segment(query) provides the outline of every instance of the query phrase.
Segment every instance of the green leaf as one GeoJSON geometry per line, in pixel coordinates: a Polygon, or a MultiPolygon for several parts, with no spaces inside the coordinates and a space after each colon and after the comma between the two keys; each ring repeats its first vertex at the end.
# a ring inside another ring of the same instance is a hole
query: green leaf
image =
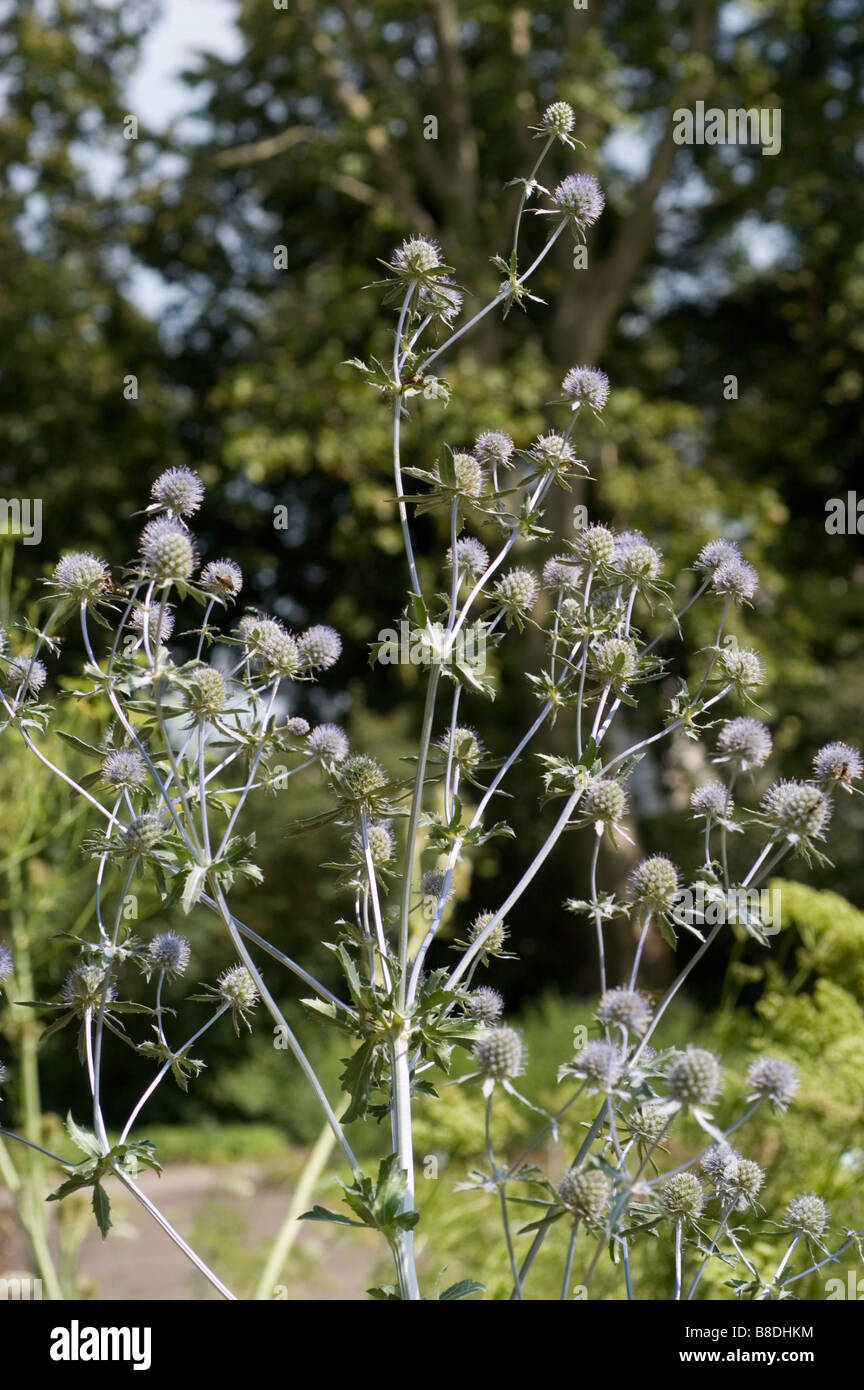
{"type": "Polygon", "coordinates": [[[97,1224],[104,1240],[112,1226],[110,1201],[107,1194],[99,1181],[94,1184],[93,1190],[92,1205],[97,1224]]]}
{"type": "Polygon", "coordinates": [[[364,1223],[353,1221],[343,1215],[331,1212],[317,1204],[311,1210],[301,1215],[298,1219],[311,1221],[326,1222],[355,1227],[364,1228],[364,1223]]]}
{"type": "Polygon", "coordinates": [[[68,1135],[79,1150],[89,1157],[98,1159],[102,1158],[102,1149],[94,1134],[78,1126],[75,1122],[70,1111],[67,1115],[65,1125],[68,1135]]]}
{"type": "Polygon", "coordinates": [[[470,1278],[466,1278],[450,1286],[440,1294],[439,1301],[452,1301],[468,1297],[474,1294],[486,1292],[486,1286],[470,1278]]]}

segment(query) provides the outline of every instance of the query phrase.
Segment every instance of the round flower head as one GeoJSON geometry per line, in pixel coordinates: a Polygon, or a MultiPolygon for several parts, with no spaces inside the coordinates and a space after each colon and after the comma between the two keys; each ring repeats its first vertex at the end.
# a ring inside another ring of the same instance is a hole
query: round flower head
{"type": "Polygon", "coordinates": [[[534,606],[538,591],[538,583],[534,574],[528,569],[520,567],[511,570],[497,581],[494,588],[494,595],[503,608],[512,616],[524,616],[530,613],[534,606]]]}
{"type": "MultiPolygon", "coordinates": [[[[390,862],[395,854],[395,840],[392,831],[386,821],[369,822],[366,832],[372,861],[375,867],[380,867],[390,862]]],[[[362,834],[357,840],[362,853],[362,834]]]]}
{"type": "Polygon", "coordinates": [[[702,816],[709,820],[719,821],[730,818],[734,805],[726,787],[718,781],[711,781],[696,789],[692,794],[690,800],[691,808],[697,816],[702,816]]]}
{"type": "Polygon", "coordinates": [[[204,665],[199,668],[192,674],[186,694],[186,705],[191,714],[200,720],[212,719],[223,713],[227,699],[227,692],[224,678],[216,668],[204,665]]]}
{"type": "Polygon", "coordinates": [[[430,314],[440,319],[443,323],[450,325],[460,313],[463,303],[463,294],[450,280],[442,276],[436,276],[433,283],[420,287],[418,299],[421,313],[425,316],[430,314]]]}
{"type": "Polygon", "coordinates": [[[336,663],[342,651],[342,642],[338,632],[330,626],[316,625],[306,630],[299,638],[297,644],[304,670],[328,669],[336,663]]]}
{"type": "Polygon", "coordinates": [[[254,618],[241,621],[240,630],[243,636],[247,658],[254,663],[263,676],[271,680],[277,676],[294,677],[299,671],[302,664],[297,642],[277,620],[254,618]]]}
{"type": "Polygon", "coordinates": [[[216,597],[226,601],[237,597],[242,590],[243,578],[241,568],[231,559],[221,559],[207,563],[201,574],[201,586],[216,597]]]}
{"type": "Polygon", "coordinates": [[[287,719],[285,725],[285,729],[288,734],[295,737],[304,737],[310,733],[310,726],[307,720],[301,717],[293,716],[287,719]]]}
{"type": "Polygon", "coordinates": [[[722,1203],[732,1206],[734,1210],[743,1211],[756,1203],[756,1199],[765,1181],[765,1173],[758,1163],[738,1156],[733,1164],[728,1165],[725,1174],[716,1184],[716,1192],[722,1203]]]}
{"type": "Polygon", "coordinates": [[[626,987],[616,987],[605,991],[600,1000],[596,1016],[603,1025],[608,1027],[619,1026],[639,1036],[645,1032],[650,1023],[652,1012],[650,1004],[646,996],[640,992],[626,987]]]}
{"type": "Polygon", "coordinates": [[[163,825],[158,811],[148,811],[133,819],[123,834],[123,847],[126,853],[135,855],[146,856],[157,846],[163,835],[163,825]]]}
{"type": "Polygon", "coordinates": [[[481,1076],[486,1080],[501,1081],[518,1076],[523,1068],[524,1048],[522,1038],[518,1031],[506,1025],[492,1027],[474,1046],[474,1055],[481,1076]]]}
{"type": "Polygon", "coordinates": [[[852,791],[852,783],[860,778],[864,769],[861,753],[856,747],[842,742],[833,742],[822,746],[814,757],[813,764],[815,778],[823,786],[841,785],[848,791],[852,791]]]}
{"type": "Polygon", "coordinates": [[[161,614],[158,606],[151,607],[149,611],[142,606],[137,606],[133,611],[129,620],[129,626],[143,637],[146,628],[148,637],[151,647],[157,644],[157,625],[158,627],[158,644],[164,644],[170,637],[173,631],[175,622],[173,613],[166,608],[161,614]]]}
{"type": "Polygon", "coordinates": [[[541,119],[539,131],[549,136],[553,136],[563,139],[571,134],[575,121],[575,113],[569,103],[562,101],[557,101],[547,107],[541,119]]]}
{"type": "Polygon", "coordinates": [[[598,642],[592,647],[590,655],[592,668],[597,678],[601,683],[610,685],[617,690],[621,690],[637,673],[639,657],[636,645],[629,639],[618,637],[608,637],[598,642]]]}
{"type": "Polygon", "coordinates": [[[728,761],[738,772],[764,766],[772,750],[772,736],[767,726],[757,719],[747,716],[741,716],[725,723],[721,729],[717,743],[718,761],[728,761]]]}
{"type": "Polygon", "coordinates": [[[741,1158],[740,1154],[728,1144],[718,1142],[710,1146],[703,1155],[700,1161],[701,1168],[712,1181],[715,1192],[719,1191],[734,1173],[741,1158]]]}
{"type": "Polygon", "coordinates": [[[562,384],[565,397],[571,400],[577,405],[585,404],[597,413],[602,411],[608,399],[610,391],[609,377],[603,372],[591,366],[577,366],[571,368],[566,374],[562,384]]]}
{"type": "Polygon", "coordinates": [[[532,444],[529,451],[530,457],[538,471],[544,472],[569,468],[577,462],[575,451],[564,435],[556,432],[551,432],[537,438],[532,444]]]}
{"type": "Polygon", "coordinates": [[[184,973],[189,963],[191,950],[189,940],[175,931],[167,931],[155,937],[150,943],[148,949],[148,965],[151,971],[161,971],[171,979],[184,973]]]}
{"type": "Polygon", "coordinates": [[[622,1076],[624,1068],[624,1059],[620,1050],[610,1043],[603,1041],[592,1041],[586,1043],[574,1059],[572,1066],[575,1074],[580,1075],[607,1091],[612,1091],[622,1076]]]}
{"type": "Polygon", "coordinates": [[[566,176],[554,190],[553,199],[558,209],[562,212],[580,228],[591,226],[598,220],[605,207],[605,197],[599,183],[593,175],[585,173],[566,176]]]}
{"type": "Polygon", "coordinates": [[[458,452],[452,455],[452,461],[455,478],[454,490],[464,497],[475,499],[480,497],[484,490],[485,484],[485,477],[482,465],[472,453],[458,452]]]}
{"type": "Polygon", "coordinates": [[[718,1059],[710,1052],[704,1049],[690,1047],[674,1058],[666,1074],[667,1085],[671,1097],[682,1104],[700,1107],[710,1105],[720,1088],[722,1073],[718,1059]]]}
{"type": "Polygon", "coordinates": [[[468,727],[459,726],[444,734],[438,743],[442,751],[449,754],[452,740],[452,758],[455,765],[464,771],[474,771],[483,757],[483,747],[476,733],[468,727]]]}
{"type": "Polygon", "coordinates": [[[47,679],[47,669],[43,663],[35,657],[22,655],[12,659],[9,663],[4,674],[4,682],[10,690],[15,691],[21,689],[23,694],[37,695],[44,686],[47,679]]]}
{"type": "Polygon", "coordinates": [[[195,546],[190,534],[182,523],[167,516],[156,518],[148,523],[141,535],[140,550],[146,571],[158,586],[184,582],[190,579],[197,562],[195,546]]]}
{"type": "MultiPolygon", "coordinates": [[[[83,1018],[89,1013],[100,1008],[103,995],[105,972],[100,966],[84,964],[74,968],[67,974],[62,987],[62,997],[65,1004],[77,1015],[83,1018]]],[[[116,995],[113,985],[109,985],[105,994],[106,1002],[110,1002],[116,995]]]]}
{"type": "Polygon", "coordinates": [[[238,965],[225,970],[218,978],[217,991],[222,1000],[229,1006],[234,1014],[243,1017],[254,1008],[259,999],[259,992],[251,974],[245,966],[238,965]]]}
{"type": "Polygon", "coordinates": [[[487,1026],[496,1023],[503,1011],[504,1001],[499,992],[488,986],[483,986],[471,993],[465,1001],[464,1005],[465,1013],[474,1020],[487,1026]]]}
{"type": "Polygon", "coordinates": [[[473,452],[477,459],[483,464],[500,467],[511,467],[515,447],[512,437],[504,432],[494,431],[488,431],[480,434],[475,441],[473,452]]]}
{"type": "Polygon", "coordinates": [[[323,763],[341,763],[347,758],[349,751],[349,739],[342,728],[332,723],[325,723],[315,727],[308,736],[307,745],[310,751],[323,763]]]}
{"type": "Polygon", "coordinates": [[[704,1193],[701,1182],[694,1174],[685,1171],[674,1175],[661,1187],[660,1199],[666,1213],[676,1220],[696,1220],[701,1213],[704,1203],[704,1193]]]}
{"type": "Polygon", "coordinates": [[[721,538],[717,538],[708,542],[701,550],[695,562],[696,569],[711,573],[721,564],[742,561],[740,550],[736,544],[721,538]]]}
{"type": "Polygon", "coordinates": [[[176,516],[190,516],[200,508],[204,495],[204,486],[197,473],[185,466],[169,468],[159,476],[153,484],[151,490],[151,497],[153,505],[157,506],[176,516]]]}
{"type": "Polygon", "coordinates": [[[629,893],[634,904],[646,911],[665,913],[673,909],[680,887],[680,875],[677,867],[666,855],[658,854],[644,859],[634,867],[629,877],[629,893]]]}
{"type": "Polygon", "coordinates": [[[561,1204],[578,1220],[594,1226],[600,1222],[610,1202],[612,1191],[611,1180],[597,1168],[583,1168],[571,1167],[563,1177],[558,1188],[558,1194],[561,1204]]]}
{"type": "Polygon", "coordinates": [[[726,647],[720,654],[719,661],[725,677],[736,689],[739,695],[745,695],[750,691],[759,687],[765,678],[762,663],[758,653],[751,649],[732,647],[726,647]]]}
{"type": "MultiPolygon", "coordinates": [[[[461,574],[469,578],[476,579],[485,572],[489,564],[489,555],[487,550],[481,542],[472,537],[466,537],[456,541],[456,560],[461,574]]],[[[451,546],[447,553],[448,564],[452,567],[453,563],[453,551],[451,546]]]]}
{"type": "Polygon", "coordinates": [[[600,827],[618,824],[627,812],[627,795],[624,787],[621,783],[610,778],[596,778],[588,787],[584,798],[583,807],[586,817],[600,827]]]}
{"type": "MultiPolygon", "coordinates": [[[[652,1146],[660,1143],[668,1122],[668,1118],[661,1104],[654,1102],[645,1105],[636,1110],[628,1119],[628,1125],[629,1131],[633,1138],[643,1145],[652,1146]]],[[[642,1051],[644,1057],[649,1048],[642,1051]]]]}
{"type": "Polygon", "coordinates": [[[14,965],[13,958],[10,950],[4,943],[0,942],[0,984],[10,977],[13,971],[14,965]]]}
{"type": "Polygon", "coordinates": [[[434,241],[420,236],[413,236],[404,240],[393,256],[393,265],[405,279],[422,279],[441,265],[440,249],[434,241]]]}
{"type": "MultiPolygon", "coordinates": [[[[503,922],[498,922],[483,943],[481,960],[485,960],[488,956],[500,954],[509,935],[507,927],[503,922]]],[[[493,913],[486,911],[478,914],[469,929],[469,942],[474,943],[493,919],[493,913]]]]}
{"type": "Polygon", "coordinates": [[[442,870],[432,869],[424,872],[421,878],[421,894],[424,898],[430,898],[437,901],[440,897],[444,887],[446,876],[442,870]]]}
{"type": "Polygon", "coordinates": [[[109,580],[108,567],[102,560],[87,552],[79,552],[63,556],[57,564],[54,571],[53,580],[58,590],[65,596],[82,603],[90,602],[99,598],[106,590],[109,580]]]}
{"type": "Polygon", "coordinates": [[[721,561],[712,572],[711,587],[715,593],[727,595],[740,604],[752,599],[758,589],[759,579],[758,571],[751,565],[738,557],[721,561]]]}
{"type": "Polygon", "coordinates": [[[662,568],[662,555],[652,546],[646,542],[641,544],[634,544],[623,547],[617,544],[614,562],[617,569],[635,586],[653,583],[659,578],[662,568]]]}
{"type": "Polygon", "coordinates": [[[341,765],[337,774],[339,784],[349,800],[357,802],[361,809],[366,809],[375,797],[387,784],[387,778],[383,768],[377,760],[368,755],[358,753],[348,756],[341,765]]]}
{"type": "Polygon", "coordinates": [[[750,1092],[749,1101],[758,1098],[769,1100],[778,1108],[784,1109],[792,1099],[799,1085],[797,1069],[791,1063],[765,1056],[757,1059],[750,1066],[747,1073],[747,1085],[750,1092]]]}
{"type": "Polygon", "coordinates": [[[597,524],[593,524],[579,530],[573,543],[574,550],[578,557],[591,569],[602,568],[611,565],[615,556],[616,540],[614,533],[607,527],[597,524]]]}
{"type": "Polygon", "coordinates": [[[813,1238],[817,1240],[821,1238],[829,1222],[829,1211],[823,1199],[814,1194],[803,1194],[792,1200],[786,1210],[782,1224],[788,1229],[798,1235],[813,1238]]]}
{"type": "Polygon", "coordinates": [[[578,586],[582,571],[580,566],[571,562],[568,556],[557,556],[548,558],[543,566],[542,577],[543,586],[548,589],[567,591],[572,591],[578,586]]]}
{"type": "Polygon", "coordinates": [[[147,773],[146,763],[138,751],[130,748],[121,748],[108,751],[101,764],[102,779],[109,785],[118,788],[132,788],[140,786],[145,782],[147,773]]]}
{"type": "Polygon", "coordinates": [[[831,804],[823,791],[811,784],[792,780],[783,780],[770,786],[762,799],[761,808],[765,821],[779,835],[783,835],[793,843],[822,837],[830,817],[831,804]]]}

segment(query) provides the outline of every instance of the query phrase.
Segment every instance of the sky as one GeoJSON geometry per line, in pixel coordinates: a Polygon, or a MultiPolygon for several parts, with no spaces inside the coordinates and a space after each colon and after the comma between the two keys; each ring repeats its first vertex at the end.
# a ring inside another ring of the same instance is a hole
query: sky
{"type": "Polygon", "coordinates": [[[205,49],[229,59],[240,52],[240,40],[233,23],[238,7],[237,0],[163,0],[162,17],[149,34],[143,46],[141,60],[128,88],[131,108],[145,118],[148,125],[160,128],[188,108],[189,93],[177,76],[198,50],[205,49]]]}

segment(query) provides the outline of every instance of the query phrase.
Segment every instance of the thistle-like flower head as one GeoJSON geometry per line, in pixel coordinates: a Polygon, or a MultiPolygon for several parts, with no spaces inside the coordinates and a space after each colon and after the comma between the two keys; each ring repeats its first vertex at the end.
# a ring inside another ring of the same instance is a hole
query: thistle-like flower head
{"type": "Polygon", "coordinates": [[[815,1194],[800,1194],[788,1204],[783,1220],[783,1225],[795,1234],[819,1240],[825,1231],[829,1221],[829,1211],[823,1199],[815,1194]]]}
{"type": "Polygon", "coordinates": [[[610,1202],[612,1191],[611,1180],[598,1168],[585,1168],[571,1167],[563,1177],[558,1187],[559,1201],[575,1218],[589,1226],[595,1226],[599,1224],[610,1202]]]}
{"type": "Polygon", "coordinates": [[[757,719],[747,716],[741,716],[725,723],[721,729],[717,742],[718,762],[728,761],[736,771],[743,771],[764,766],[772,750],[772,736],[766,725],[757,719]]]}
{"type": "Polygon", "coordinates": [[[307,745],[310,751],[323,763],[341,763],[347,758],[349,751],[349,740],[343,729],[332,723],[325,723],[314,727],[308,736],[307,745]]]}
{"type": "MultiPolygon", "coordinates": [[[[82,964],[69,971],[62,986],[62,997],[65,1004],[78,1016],[82,1018],[100,1007],[103,994],[105,972],[103,968],[94,964],[82,964]]],[[[117,996],[113,985],[109,985],[105,995],[107,1003],[117,996]]]]}
{"type": "Polygon", "coordinates": [[[512,466],[515,447],[514,442],[509,434],[499,431],[487,431],[480,434],[476,439],[474,444],[473,453],[482,464],[507,468],[512,466]]]}
{"type": "Polygon", "coordinates": [[[671,1097],[683,1105],[703,1107],[711,1104],[720,1089],[722,1073],[719,1061],[713,1053],[701,1048],[689,1047],[672,1060],[666,1075],[667,1086],[671,1097]]]}
{"type": "Polygon", "coordinates": [[[497,1022],[503,1012],[504,1002],[499,992],[489,986],[482,986],[470,994],[465,1001],[464,1006],[465,1013],[477,1022],[489,1026],[497,1022]]]}
{"type": "Polygon", "coordinates": [[[98,600],[106,591],[109,581],[109,570],[104,561],[87,552],[77,552],[63,556],[54,568],[53,583],[60,594],[81,603],[88,603],[98,600]]]}
{"type": "Polygon", "coordinates": [[[257,1004],[260,997],[258,989],[252,976],[244,965],[237,965],[225,970],[219,977],[217,983],[217,994],[231,1010],[236,1030],[241,1019],[249,1026],[247,1016],[257,1004]]]}
{"type": "Polygon", "coordinates": [[[639,991],[622,986],[606,990],[601,997],[597,1012],[597,1018],[606,1027],[619,1026],[630,1032],[641,1036],[649,1026],[652,1015],[651,1005],[647,997],[639,991]]]}
{"type": "Polygon", "coordinates": [[[622,820],[627,811],[627,793],[622,783],[611,778],[595,778],[589,785],[584,795],[583,808],[585,816],[599,826],[614,826],[622,820]]]}
{"type": "Polygon", "coordinates": [[[791,780],[781,780],[768,788],[762,800],[761,809],[764,819],[777,835],[784,836],[793,843],[804,842],[823,837],[831,814],[831,804],[824,792],[814,784],[791,780]]]}
{"type": "Polygon", "coordinates": [[[552,196],[557,209],[579,228],[583,229],[592,225],[598,220],[605,207],[605,196],[596,178],[588,173],[580,173],[566,176],[555,189],[552,196]]]}
{"type": "Polygon", "coordinates": [[[297,642],[303,670],[327,670],[336,663],[342,651],[341,637],[334,628],[324,625],[314,625],[301,634],[297,642]]]}
{"type": "Polygon", "coordinates": [[[607,403],[610,391],[609,378],[605,373],[594,367],[581,365],[570,368],[563,379],[562,386],[565,397],[577,405],[585,404],[596,413],[601,412],[607,403]]]}
{"type": "Polygon", "coordinates": [[[779,1059],[764,1056],[755,1060],[750,1066],[747,1073],[747,1085],[750,1092],[749,1100],[760,1098],[771,1101],[773,1105],[782,1110],[790,1103],[798,1088],[799,1080],[797,1069],[791,1064],[779,1059]]]}
{"type": "Polygon", "coordinates": [[[575,1074],[583,1076],[590,1082],[608,1092],[614,1090],[624,1071],[624,1057],[620,1049],[611,1043],[601,1040],[587,1042],[573,1060],[572,1067],[575,1074]]]}
{"type": "Polygon", "coordinates": [[[672,909],[680,889],[680,873],[676,865],[665,855],[657,854],[641,860],[631,872],[629,879],[629,893],[634,904],[644,910],[659,913],[667,913],[672,909]]]}
{"type": "Polygon", "coordinates": [[[201,573],[201,587],[224,601],[236,598],[242,590],[243,576],[240,567],[231,559],[221,559],[207,563],[201,573]]]}
{"type": "Polygon", "coordinates": [[[170,930],[156,936],[149,944],[147,956],[148,966],[151,972],[163,972],[170,978],[174,978],[184,973],[190,960],[191,948],[188,939],[179,933],[170,930]]]}
{"type": "Polygon", "coordinates": [[[661,1187],[660,1199],[666,1214],[676,1220],[696,1220],[702,1212],[705,1196],[702,1185],[697,1177],[691,1173],[686,1171],[674,1175],[661,1187]]]}
{"type": "Polygon", "coordinates": [[[146,781],[147,767],[144,759],[136,749],[130,748],[113,749],[106,753],[101,766],[102,777],[105,783],[118,789],[127,788],[131,789],[140,786],[146,781]]]}
{"type": "Polygon", "coordinates": [[[573,549],[578,558],[590,569],[601,569],[612,564],[615,556],[616,546],[616,538],[614,532],[599,523],[579,529],[573,543],[573,549]]]}
{"type": "Polygon", "coordinates": [[[493,1027],[475,1044],[474,1054],[479,1072],[484,1079],[496,1081],[508,1080],[519,1075],[523,1069],[524,1047],[520,1033],[511,1027],[504,1025],[493,1027]]]}
{"type": "Polygon", "coordinates": [[[152,504],[163,509],[173,516],[184,517],[192,515],[200,508],[204,495],[204,487],[199,475],[186,466],[177,466],[164,471],[154,482],[151,489],[152,504]]]}
{"type": "Polygon", "coordinates": [[[32,656],[21,655],[12,659],[3,672],[3,683],[10,692],[15,692],[20,689],[23,695],[38,695],[44,686],[47,679],[47,669],[42,661],[32,656]]]}
{"type": "Polygon", "coordinates": [[[197,564],[197,556],[193,538],[182,522],[168,516],[160,516],[147,523],[141,536],[140,551],[146,573],[150,575],[159,587],[172,583],[181,583],[189,580],[197,564]]]}
{"type": "Polygon", "coordinates": [[[696,789],[691,793],[690,804],[695,814],[711,821],[724,821],[730,818],[734,809],[734,804],[728,793],[728,789],[719,781],[711,781],[696,789]]]}
{"type": "Polygon", "coordinates": [[[814,776],[822,787],[842,786],[848,791],[852,791],[852,783],[860,779],[864,770],[864,763],[859,749],[844,742],[831,742],[819,749],[813,760],[814,776]]]}
{"type": "Polygon", "coordinates": [[[500,578],[494,586],[494,597],[511,617],[525,617],[532,611],[538,594],[538,582],[535,575],[529,570],[523,567],[518,567],[511,570],[500,578]]]}

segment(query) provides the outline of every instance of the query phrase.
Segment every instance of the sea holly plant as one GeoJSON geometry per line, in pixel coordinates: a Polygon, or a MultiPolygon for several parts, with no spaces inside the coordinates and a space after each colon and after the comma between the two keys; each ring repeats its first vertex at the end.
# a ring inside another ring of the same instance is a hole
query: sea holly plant
{"type": "MultiPolygon", "coordinates": [[[[495,1201],[502,1224],[502,1264],[517,1302],[526,1298],[549,1231],[561,1222],[568,1233],[560,1297],[588,1288],[601,1258],[610,1257],[625,1298],[647,1242],[668,1241],[675,1299],[694,1298],[711,1260],[724,1264],[730,1298],[793,1297],[796,1282],[857,1244],[861,1232],[835,1232],[823,1197],[803,1192],[773,1221],[762,1209],[763,1170],[730,1142],[761,1107],[794,1104],[797,1076],[787,1060],[761,1056],[746,1074],[747,1106],[726,1126],[715,1110],[727,1078],[720,1058],[687,1040],[657,1051],[652,1041],[695,966],[742,925],[765,952],[775,937],[758,890],[787,856],[820,861],[839,794],[857,789],[862,755],[844,742],[817,750],[811,779],[770,781],[756,806],[746,804],[772,753],[772,737],[755,702],[764,679],[761,658],[727,630],[731,613],[754,598],[759,577],[730,539],[716,538],[694,556],[688,595],[677,611],[661,553],[643,534],[594,523],[557,540],[543,520],[549,494],[587,472],[577,453],[581,418],[602,415],[612,391],[605,373],[586,363],[568,369],[542,434],[518,443],[498,428],[493,407],[470,444],[455,439],[413,468],[402,466],[402,435],[417,410],[440,410],[457,383],[444,384],[437,365],[485,316],[539,303],[527,285],[561,235],[583,242],[606,205],[594,175],[576,170],[548,191],[538,177],[554,143],[575,151],[573,110],[556,101],[535,129],[543,147],[522,189],[497,294],[467,319],[461,289],[433,240],[411,235],[385,262],[385,300],[396,308],[390,360],[354,363],[391,415],[394,499],[404,543],[408,590],[403,620],[426,690],[410,774],[394,778],[372,750],[353,748],[343,728],[290,716],[285,694],[337,667],[342,641],[326,624],[293,633],[278,619],[250,611],[223,630],[244,583],[232,559],[201,558],[193,526],[205,492],[195,471],[175,466],[153,482],[135,557],[120,575],[91,553],[66,553],[52,570],[40,627],[23,624],[0,642],[0,699],[5,727],[92,812],[93,929],[78,938],[59,1000],[30,1001],[52,1032],[73,1026],[91,1098],[92,1131],[69,1119],[69,1135],[84,1157],[74,1165],[51,1153],[66,1175],[51,1198],[88,1188],[103,1235],[111,1226],[107,1183],[119,1181],[225,1298],[235,1297],[139,1186],[138,1170],[159,1165],[142,1127],[152,1094],[169,1082],[187,1092],[206,1063],[207,1032],[226,1014],[239,1036],[268,1013],[297,1068],[296,1084],[311,1086],[351,1176],[342,1181],[343,1210],[313,1206],[306,1219],[375,1230],[392,1253],[395,1282],[370,1291],[384,1301],[477,1296],[483,1287],[470,1277],[446,1287],[432,1256],[416,1263],[415,1106],[456,1081],[485,1109],[485,1150],[464,1186],[495,1201]],[[594,1032],[559,1068],[560,1102],[551,1114],[524,1092],[524,1044],[499,992],[477,981],[490,960],[510,961],[508,915],[524,897],[542,893],[543,867],[571,830],[587,838],[584,897],[561,905],[561,929],[589,930],[598,954],[594,1032]],[[328,808],[304,823],[334,825],[345,845],[334,872],[346,903],[328,944],[342,981],[334,990],[243,920],[242,900],[260,883],[249,794],[284,787],[297,775],[323,782],[328,808]],[[693,792],[688,825],[703,861],[692,883],[664,852],[640,859],[623,889],[598,882],[601,845],[614,855],[629,838],[630,780],[641,758],[676,733],[701,742],[717,771],[693,792]],[[454,938],[449,917],[460,873],[488,840],[514,834],[500,812],[516,763],[534,766],[542,841],[518,882],[454,938]],[[77,781],[46,752],[57,717],[45,694],[62,630],[75,625],[86,656],[75,696],[106,716],[101,743],[66,737],[92,769],[77,781]],[[537,712],[506,758],[486,751],[497,677],[484,658],[505,645],[522,644],[537,712]],[[299,980],[310,1026],[334,1030],[343,1048],[342,1097],[329,1096],[264,977],[265,964],[299,980]],[[225,956],[220,976],[176,1003],[177,986],[194,967],[189,940],[159,918],[206,908],[220,924],[225,956]],[[113,1113],[102,1079],[107,1046],[132,1051],[146,1081],[128,1117],[113,1113]],[[695,603],[712,605],[715,634],[695,682],[675,672],[675,644],[695,603]],[[578,1099],[594,1112],[569,1166],[546,1174],[534,1160],[578,1099]],[[514,1157],[493,1145],[493,1111],[502,1096],[537,1123],[535,1138],[514,1157]],[[644,687],[679,678],[660,728],[624,745],[644,687]],[[645,946],[687,957],[659,1000],[642,988],[645,946]],[[613,918],[630,922],[634,946],[630,969],[616,979],[607,961],[606,930],[613,918]],[[415,515],[440,518],[441,556],[417,562],[415,515]],[[366,1122],[380,1153],[370,1172],[358,1160],[344,1127],[366,1122]],[[144,884],[160,910],[132,928],[123,911],[129,893],[144,884]],[[670,1136],[685,1120],[702,1147],[670,1168],[670,1136]],[[542,250],[522,269],[522,226],[530,215],[546,230],[542,250]],[[555,755],[540,751],[540,732],[556,722],[567,736],[555,755]],[[752,1253],[754,1235],[783,1247],[773,1269],[752,1253]],[[123,998],[133,974],[147,981],[148,1004],[123,998]]],[[[0,983],[12,970],[8,949],[0,944],[0,983]]],[[[372,647],[373,678],[386,643],[372,647]]]]}

